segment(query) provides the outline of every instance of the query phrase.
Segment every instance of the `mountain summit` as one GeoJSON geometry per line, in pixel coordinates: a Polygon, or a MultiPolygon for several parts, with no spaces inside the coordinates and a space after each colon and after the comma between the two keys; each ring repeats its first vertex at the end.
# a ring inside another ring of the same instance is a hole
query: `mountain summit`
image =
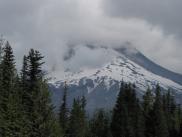
{"type": "Polygon", "coordinates": [[[68,98],[69,106],[72,102],[73,98],[80,96],[85,95],[87,99],[87,109],[91,111],[96,108],[100,108],[102,107],[106,108],[110,108],[114,105],[117,95],[119,91],[119,86],[121,81],[133,83],[135,84],[137,93],[140,98],[149,86],[153,90],[158,83],[164,91],[171,89],[177,100],[181,104],[180,100],[182,97],[182,75],[172,72],[158,65],[151,61],[147,58],[141,53],[135,49],[128,49],[123,47],[116,49],[109,49],[118,53],[112,60],[112,61],[106,64],[100,68],[94,69],[84,69],[76,73],[73,73],[66,70],[64,79],[55,77],[49,84],[52,92],[53,92],[53,101],[56,106],[58,106],[60,102],[65,81],[67,81],[68,87],[68,98]]]}

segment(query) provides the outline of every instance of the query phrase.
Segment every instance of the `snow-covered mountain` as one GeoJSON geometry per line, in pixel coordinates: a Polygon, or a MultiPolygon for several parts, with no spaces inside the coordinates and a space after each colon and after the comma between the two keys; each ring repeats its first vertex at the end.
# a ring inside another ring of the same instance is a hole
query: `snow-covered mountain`
{"type": "Polygon", "coordinates": [[[174,73],[165,69],[154,63],[148,59],[142,54],[135,49],[135,52],[129,53],[126,48],[121,48],[119,49],[111,49],[116,52],[117,52],[116,56],[112,60],[112,61],[106,64],[100,68],[94,69],[90,69],[86,68],[81,70],[80,72],[74,73],[67,71],[65,74],[64,78],[58,78],[54,73],[54,77],[50,83],[50,87],[53,94],[53,101],[56,106],[58,106],[63,92],[64,83],[66,80],[68,87],[68,98],[69,106],[72,102],[73,98],[80,96],[85,95],[87,99],[87,109],[91,111],[96,108],[100,108],[102,107],[106,108],[110,108],[114,105],[119,89],[120,81],[135,83],[138,96],[141,97],[149,86],[152,90],[158,82],[163,90],[168,90],[169,88],[173,90],[173,94],[175,95],[178,102],[182,103],[181,98],[182,100],[182,75],[174,73]]]}

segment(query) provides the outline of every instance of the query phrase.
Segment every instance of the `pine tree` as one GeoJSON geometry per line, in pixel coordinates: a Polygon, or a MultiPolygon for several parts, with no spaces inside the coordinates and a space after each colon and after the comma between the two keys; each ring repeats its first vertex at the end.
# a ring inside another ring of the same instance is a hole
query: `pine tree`
{"type": "Polygon", "coordinates": [[[133,116],[133,118],[135,122],[133,128],[134,126],[134,130],[135,134],[134,137],[145,137],[145,117],[143,115],[141,106],[139,100],[137,100],[135,108],[135,112],[134,110],[135,114],[135,116],[133,116]]]}
{"type": "Polygon", "coordinates": [[[132,96],[128,98],[131,98],[127,101],[129,102],[130,106],[128,106],[129,110],[129,116],[131,121],[130,122],[131,132],[130,134],[134,137],[144,137],[144,119],[141,106],[139,99],[138,100],[136,96],[135,85],[130,85],[129,83],[130,96],[132,96]]]}
{"type": "Polygon", "coordinates": [[[154,98],[150,89],[151,88],[148,88],[144,96],[143,97],[143,104],[142,102],[143,109],[143,113],[145,121],[145,127],[144,125],[145,129],[144,128],[145,132],[145,136],[148,137],[153,137],[153,131],[154,133],[153,128],[153,122],[151,118],[151,114],[153,107],[154,98]]]}
{"type": "Polygon", "coordinates": [[[134,88],[136,87],[129,84],[124,84],[122,81],[121,85],[120,92],[118,96],[116,104],[114,108],[113,113],[111,125],[111,130],[113,137],[131,137],[140,136],[142,137],[144,133],[143,128],[143,120],[141,108],[139,101],[136,97],[136,94],[134,88]]]}
{"type": "Polygon", "coordinates": [[[10,93],[14,91],[12,90],[15,78],[15,74],[16,76],[15,71],[16,71],[15,69],[15,65],[13,52],[11,47],[9,43],[10,42],[7,42],[4,49],[4,54],[2,62],[2,79],[1,77],[2,83],[2,87],[4,91],[3,95],[8,96],[9,92],[10,93]]]}
{"type": "Polygon", "coordinates": [[[161,137],[168,137],[169,135],[169,134],[167,126],[166,117],[165,117],[162,105],[162,103],[161,90],[159,85],[157,85],[156,88],[156,94],[155,101],[153,107],[152,116],[151,114],[152,118],[153,122],[154,122],[153,126],[154,130],[154,135],[152,136],[161,137]]]}
{"type": "Polygon", "coordinates": [[[151,110],[153,106],[154,98],[153,96],[150,88],[148,88],[144,96],[143,97],[143,109],[145,114],[147,115],[151,110]]]}
{"type": "Polygon", "coordinates": [[[5,40],[4,40],[2,36],[0,38],[0,63],[1,63],[3,55],[3,48],[5,40]]]}
{"type": "Polygon", "coordinates": [[[23,64],[21,72],[21,82],[23,90],[28,90],[26,89],[28,86],[28,78],[29,80],[28,73],[28,59],[25,55],[23,58],[23,64]]]}
{"type": "Polygon", "coordinates": [[[111,136],[109,124],[109,118],[105,111],[101,109],[99,110],[97,110],[94,115],[92,119],[91,119],[89,123],[90,133],[90,137],[109,137],[111,136]]]}
{"type": "Polygon", "coordinates": [[[182,121],[180,124],[180,128],[178,137],[181,137],[182,135],[182,121]]]}
{"type": "Polygon", "coordinates": [[[28,109],[30,108],[26,106],[31,106],[30,99],[30,90],[28,71],[28,59],[25,55],[23,58],[23,64],[21,72],[21,77],[20,84],[22,92],[21,94],[22,96],[22,103],[24,111],[24,114],[25,112],[28,116],[29,111],[28,109]]]}
{"type": "MultiPolygon", "coordinates": [[[[4,41],[2,37],[0,39],[0,92],[1,94],[2,86],[2,61],[3,49],[4,41]]],[[[1,101],[1,100],[0,99],[0,101],[1,101]]]]}
{"type": "Polygon", "coordinates": [[[28,74],[30,87],[28,88],[32,89],[32,88],[34,89],[39,88],[38,82],[43,80],[43,76],[44,76],[43,72],[41,68],[44,63],[43,61],[42,63],[42,59],[44,58],[39,51],[37,51],[33,49],[31,49],[28,56],[28,74]]]}
{"type": "Polygon", "coordinates": [[[79,99],[74,99],[72,108],[70,116],[69,128],[68,129],[68,136],[71,137],[84,137],[86,136],[87,126],[85,112],[85,108],[83,108],[83,103],[84,105],[83,98],[81,99],[77,98],[79,99]]]}
{"type": "Polygon", "coordinates": [[[127,110],[127,108],[125,104],[124,106],[124,101],[123,96],[125,88],[124,82],[122,81],[119,94],[117,98],[116,104],[113,111],[111,125],[111,130],[113,137],[120,137],[125,136],[126,129],[127,125],[126,121],[128,117],[127,110]]]}
{"type": "Polygon", "coordinates": [[[86,112],[85,110],[86,104],[86,99],[84,95],[82,96],[80,102],[81,100],[81,107],[84,114],[85,116],[86,112]]]}
{"type": "Polygon", "coordinates": [[[168,90],[167,94],[164,94],[163,97],[163,109],[166,119],[168,129],[169,133],[169,135],[170,137],[174,137],[177,136],[179,128],[178,120],[178,116],[176,107],[177,107],[173,97],[172,96],[170,90],[168,90]]]}
{"type": "Polygon", "coordinates": [[[181,137],[182,135],[182,110],[181,105],[178,105],[178,123],[179,127],[178,132],[178,136],[181,137]]]}
{"type": "Polygon", "coordinates": [[[67,100],[67,86],[65,81],[64,93],[63,94],[62,103],[60,107],[59,120],[60,125],[65,133],[66,133],[66,131],[68,127],[68,119],[69,119],[68,115],[67,100]]]}
{"type": "Polygon", "coordinates": [[[0,135],[4,137],[17,137],[21,136],[23,137],[23,128],[22,118],[23,116],[21,112],[21,102],[20,104],[21,97],[19,94],[18,82],[18,78],[16,73],[14,57],[12,49],[9,43],[10,42],[7,42],[4,48],[4,53],[1,66],[2,70],[1,68],[2,73],[1,77],[2,83],[1,81],[0,106],[0,123],[1,121],[0,130],[0,135]]]}
{"type": "Polygon", "coordinates": [[[47,81],[44,79],[44,75],[41,68],[44,62],[42,62],[43,57],[39,52],[32,49],[31,49],[27,58],[25,56],[24,58],[24,62],[22,72],[22,84],[27,86],[26,89],[23,85],[24,88],[23,91],[26,98],[23,102],[24,106],[27,119],[28,125],[28,136],[31,137],[40,136],[44,137],[45,136],[54,137],[55,135],[55,131],[57,131],[56,127],[56,120],[53,113],[53,107],[51,103],[50,97],[50,93],[48,89],[47,81]]]}

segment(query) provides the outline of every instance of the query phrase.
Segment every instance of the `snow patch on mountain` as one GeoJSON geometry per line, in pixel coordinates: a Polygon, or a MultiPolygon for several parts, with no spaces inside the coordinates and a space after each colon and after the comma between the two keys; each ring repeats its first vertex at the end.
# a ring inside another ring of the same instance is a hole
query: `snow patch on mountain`
{"type": "Polygon", "coordinates": [[[89,69],[87,68],[80,71],[76,73],[69,72],[65,72],[65,76],[62,78],[51,76],[52,77],[56,77],[50,81],[51,84],[58,88],[59,88],[60,85],[66,81],[68,85],[76,85],[78,86],[81,79],[84,80],[83,85],[86,85],[86,80],[89,79],[93,81],[94,86],[92,87],[87,86],[88,93],[91,93],[100,83],[104,81],[105,86],[107,90],[114,84],[114,81],[122,81],[122,80],[126,82],[135,83],[136,87],[144,91],[149,87],[154,88],[157,83],[164,89],[172,88],[173,89],[177,91],[182,92],[182,85],[178,84],[171,80],[160,76],[153,73],[140,66],[123,55],[121,55],[116,57],[109,63],[104,65],[103,67],[95,69],[89,69]]]}

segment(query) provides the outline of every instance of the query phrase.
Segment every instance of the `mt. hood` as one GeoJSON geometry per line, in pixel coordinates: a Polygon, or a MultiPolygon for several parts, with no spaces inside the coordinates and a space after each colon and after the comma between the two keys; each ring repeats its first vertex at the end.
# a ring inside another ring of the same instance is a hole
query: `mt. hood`
{"type": "Polygon", "coordinates": [[[99,68],[85,68],[79,71],[80,72],[75,72],[65,71],[65,77],[58,77],[56,73],[52,72],[49,76],[53,78],[49,83],[50,88],[52,93],[52,97],[54,105],[58,108],[59,104],[60,106],[65,81],[67,82],[68,90],[68,106],[70,107],[74,98],[79,97],[85,95],[87,100],[87,104],[86,108],[90,111],[92,111],[97,108],[103,108],[108,109],[114,106],[119,89],[120,83],[121,81],[133,83],[136,85],[137,94],[139,98],[144,94],[148,87],[154,89],[157,83],[159,84],[164,92],[171,88],[172,93],[176,98],[178,103],[182,103],[182,75],[170,71],[154,63],[147,58],[141,53],[135,49],[132,50],[135,50],[131,53],[127,51],[128,49],[124,47],[120,48],[114,49],[106,49],[116,53],[116,56],[112,60],[112,61],[107,63],[99,68]]]}

